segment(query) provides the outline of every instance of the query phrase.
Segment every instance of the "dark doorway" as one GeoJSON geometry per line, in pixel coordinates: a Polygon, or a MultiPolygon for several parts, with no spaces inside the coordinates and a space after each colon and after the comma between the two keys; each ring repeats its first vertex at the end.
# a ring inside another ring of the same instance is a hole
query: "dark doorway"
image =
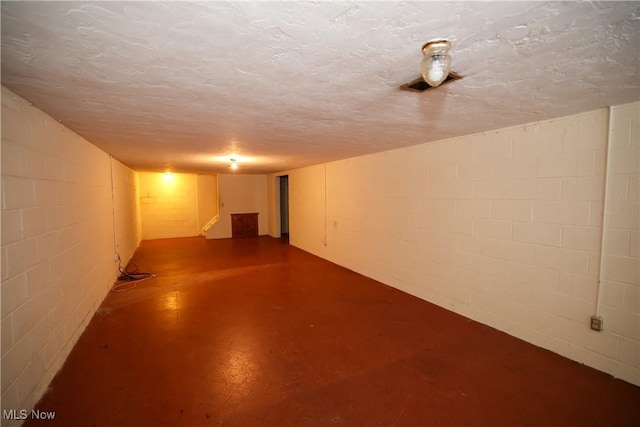
{"type": "Polygon", "coordinates": [[[280,191],[280,224],[281,238],[288,242],[289,240],[289,206],[288,183],[288,175],[284,175],[279,177],[280,191]]]}

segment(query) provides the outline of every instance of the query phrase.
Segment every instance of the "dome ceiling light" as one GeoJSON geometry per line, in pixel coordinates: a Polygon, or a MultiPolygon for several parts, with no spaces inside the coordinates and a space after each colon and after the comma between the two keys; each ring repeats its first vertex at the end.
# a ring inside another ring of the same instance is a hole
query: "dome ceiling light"
{"type": "Polygon", "coordinates": [[[431,87],[437,87],[446,80],[451,70],[451,57],[448,52],[452,44],[447,40],[442,39],[428,42],[421,48],[424,56],[420,64],[422,77],[431,87]]]}
{"type": "Polygon", "coordinates": [[[400,89],[417,91],[421,92],[431,88],[435,88],[444,83],[459,79],[463,77],[451,71],[451,64],[452,60],[449,52],[451,45],[450,41],[443,39],[438,39],[427,42],[422,48],[423,58],[420,64],[421,73],[421,77],[409,83],[402,85],[400,89]]]}

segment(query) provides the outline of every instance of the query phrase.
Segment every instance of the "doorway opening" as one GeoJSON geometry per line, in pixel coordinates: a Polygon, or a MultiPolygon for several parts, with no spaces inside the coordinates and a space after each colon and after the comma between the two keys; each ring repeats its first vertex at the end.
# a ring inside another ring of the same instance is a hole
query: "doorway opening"
{"type": "Polygon", "coordinates": [[[279,177],[280,195],[280,229],[281,239],[284,241],[289,242],[289,206],[288,183],[288,175],[284,175],[279,177]]]}

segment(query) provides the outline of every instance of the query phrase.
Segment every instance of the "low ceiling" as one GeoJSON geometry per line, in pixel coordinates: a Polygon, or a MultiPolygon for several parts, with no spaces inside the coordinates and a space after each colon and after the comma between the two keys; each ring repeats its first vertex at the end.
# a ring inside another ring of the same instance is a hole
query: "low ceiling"
{"type": "Polygon", "coordinates": [[[267,173],[571,114],[639,100],[640,2],[631,2],[213,2],[2,2],[2,84],[134,169],[227,173],[231,154],[241,159],[239,173],[267,173]],[[402,92],[398,87],[418,77],[422,44],[437,37],[452,40],[453,69],[464,78],[423,93],[402,92]]]}

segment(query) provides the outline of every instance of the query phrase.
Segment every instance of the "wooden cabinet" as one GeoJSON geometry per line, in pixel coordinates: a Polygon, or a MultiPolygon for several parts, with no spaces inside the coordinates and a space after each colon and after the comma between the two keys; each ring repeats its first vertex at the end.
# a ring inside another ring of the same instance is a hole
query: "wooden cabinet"
{"type": "Polygon", "coordinates": [[[258,213],[239,213],[237,214],[231,214],[232,224],[232,237],[235,238],[258,237],[258,213]]]}

